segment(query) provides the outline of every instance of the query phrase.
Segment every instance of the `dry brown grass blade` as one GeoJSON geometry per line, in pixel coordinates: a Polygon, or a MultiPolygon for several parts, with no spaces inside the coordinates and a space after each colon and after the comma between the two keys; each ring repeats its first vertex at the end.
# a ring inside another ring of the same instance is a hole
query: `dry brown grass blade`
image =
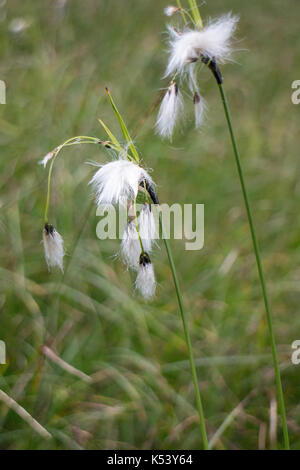
{"type": "Polygon", "coordinates": [[[43,346],[42,350],[43,354],[47,357],[53,362],[70,374],[75,376],[87,383],[92,383],[92,378],[88,375],[81,371],[77,369],[62,359],[51,349],[47,346],[43,346]]]}
{"type": "Polygon", "coordinates": [[[272,397],[270,403],[269,415],[270,419],[269,435],[271,448],[274,449],[277,447],[277,402],[275,397],[272,397]]]}
{"type": "Polygon", "coordinates": [[[33,429],[42,437],[48,440],[52,438],[52,435],[36,420],[21,406],[17,402],[4,392],[0,389],[0,399],[4,402],[6,406],[13,410],[33,429]]]}

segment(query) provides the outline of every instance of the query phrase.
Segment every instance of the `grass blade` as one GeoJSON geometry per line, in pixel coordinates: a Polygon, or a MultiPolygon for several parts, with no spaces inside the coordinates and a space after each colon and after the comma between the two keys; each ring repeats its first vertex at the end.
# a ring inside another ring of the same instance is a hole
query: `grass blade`
{"type": "Polygon", "coordinates": [[[123,135],[129,145],[129,149],[130,149],[133,156],[137,163],[139,163],[140,159],[137,151],[133,143],[133,141],[127,128],[125,123],[116,106],[108,89],[106,87],[106,91],[113,109],[119,122],[123,135]]]}

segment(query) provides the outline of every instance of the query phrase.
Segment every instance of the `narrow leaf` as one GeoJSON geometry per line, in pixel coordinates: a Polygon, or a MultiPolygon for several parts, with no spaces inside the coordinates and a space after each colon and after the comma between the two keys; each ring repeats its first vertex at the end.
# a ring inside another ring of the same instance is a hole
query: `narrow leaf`
{"type": "Polygon", "coordinates": [[[123,135],[129,145],[131,152],[137,163],[138,163],[140,159],[137,151],[133,143],[132,139],[123,119],[118,110],[116,106],[108,89],[106,87],[106,91],[113,109],[119,122],[123,135]]]}
{"type": "Polygon", "coordinates": [[[120,144],[116,138],[113,134],[105,124],[99,117],[98,119],[99,123],[100,123],[106,132],[109,137],[110,140],[114,145],[119,152],[123,149],[122,148],[120,144]]]}

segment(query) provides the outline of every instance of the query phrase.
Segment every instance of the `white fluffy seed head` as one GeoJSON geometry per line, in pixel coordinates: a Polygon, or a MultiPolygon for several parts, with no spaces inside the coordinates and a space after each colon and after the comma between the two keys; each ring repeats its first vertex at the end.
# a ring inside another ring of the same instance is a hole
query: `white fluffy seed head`
{"type": "Polygon", "coordinates": [[[194,103],[195,123],[195,127],[198,128],[202,126],[204,122],[205,118],[206,104],[205,102],[198,92],[197,91],[194,95],[194,103]]]}
{"type": "Polygon", "coordinates": [[[138,270],[140,251],[141,251],[141,247],[139,242],[138,235],[136,228],[135,221],[131,221],[127,226],[122,238],[121,247],[121,257],[126,266],[134,270],[138,270]]]}
{"type": "Polygon", "coordinates": [[[152,250],[154,241],[157,237],[157,230],[153,213],[149,204],[144,204],[142,209],[138,218],[138,224],[140,236],[142,241],[143,247],[145,251],[150,253],[152,250]]]}
{"type": "MultiPolygon", "coordinates": [[[[121,247],[121,256],[127,267],[138,271],[141,247],[136,225],[136,220],[133,221],[129,222],[122,238],[121,247]]],[[[143,248],[146,252],[151,253],[153,247],[153,243],[156,238],[157,234],[156,226],[154,217],[149,205],[146,203],[143,207],[137,220],[138,226],[143,248]]]]}
{"type": "Polygon", "coordinates": [[[60,150],[62,147],[62,145],[60,145],[46,155],[45,156],[39,163],[40,164],[44,166],[44,168],[46,168],[48,161],[52,159],[60,150]]]}
{"type": "Polygon", "coordinates": [[[239,18],[229,13],[209,22],[201,31],[187,29],[182,33],[177,32],[173,28],[169,26],[169,37],[170,55],[165,75],[166,76],[174,75],[175,72],[183,73],[185,66],[198,60],[202,54],[211,58],[214,57],[221,62],[225,62],[231,58],[232,50],[232,37],[235,31],[237,24],[239,18]]]}
{"type": "Polygon", "coordinates": [[[199,94],[199,89],[196,77],[196,73],[195,68],[196,64],[195,63],[191,63],[190,65],[189,63],[185,69],[185,78],[187,79],[187,83],[191,93],[195,93],[198,92],[199,94]]]}
{"type": "Polygon", "coordinates": [[[63,273],[63,259],[64,253],[63,240],[60,234],[56,231],[52,225],[46,224],[43,231],[43,243],[44,247],[45,257],[49,270],[58,266],[63,273]]]}
{"type": "Polygon", "coordinates": [[[45,169],[46,167],[46,166],[48,162],[48,161],[52,159],[54,155],[54,151],[49,152],[40,162],[39,160],[39,164],[43,165],[44,167],[45,169]]]}
{"type": "Polygon", "coordinates": [[[125,205],[136,198],[138,191],[139,184],[144,181],[153,186],[154,184],[148,173],[141,167],[134,163],[124,159],[120,159],[99,166],[101,167],[94,175],[90,182],[94,187],[96,191],[96,201],[97,205],[106,204],[120,204],[125,205]]]}
{"type": "Polygon", "coordinates": [[[164,10],[165,15],[167,16],[171,16],[180,10],[178,9],[180,8],[173,6],[167,6],[164,10]]]}
{"type": "Polygon", "coordinates": [[[151,262],[145,265],[140,264],[138,268],[138,272],[135,284],[136,289],[138,290],[145,299],[145,300],[149,300],[154,297],[156,288],[156,283],[154,271],[152,263],[151,262]]]}
{"type": "Polygon", "coordinates": [[[49,152],[39,163],[44,166],[45,169],[46,167],[46,166],[49,160],[52,159],[53,155],[53,152],[49,152]]]}
{"type": "Polygon", "coordinates": [[[166,93],[165,94],[160,107],[156,123],[156,132],[163,137],[171,139],[175,126],[180,119],[180,115],[183,111],[183,101],[181,93],[178,88],[176,83],[172,81],[166,93]]]}

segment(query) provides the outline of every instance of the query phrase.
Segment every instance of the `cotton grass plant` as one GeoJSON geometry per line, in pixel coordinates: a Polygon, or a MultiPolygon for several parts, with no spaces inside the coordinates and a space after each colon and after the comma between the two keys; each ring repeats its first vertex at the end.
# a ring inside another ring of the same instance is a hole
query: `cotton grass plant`
{"type": "MultiPolygon", "coordinates": [[[[103,164],[95,164],[98,168],[89,183],[93,187],[95,195],[95,201],[98,206],[112,204],[126,207],[130,216],[120,245],[120,256],[126,267],[136,274],[135,287],[146,301],[155,298],[156,282],[153,264],[151,258],[151,254],[158,231],[151,208],[151,204],[159,205],[155,184],[149,173],[142,165],[140,156],[123,119],[108,89],[106,89],[109,100],[120,126],[125,141],[125,145],[120,142],[100,118],[99,121],[106,133],[108,140],[102,140],[98,138],[89,136],[77,136],[67,140],[45,156],[40,163],[46,168],[49,162],[48,185],[44,216],[43,241],[46,260],[49,270],[58,267],[63,272],[63,264],[64,250],[62,237],[48,220],[53,167],[57,157],[64,148],[69,146],[89,144],[100,146],[108,152],[112,160],[103,164]],[[136,210],[137,197],[142,195],[144,205],[138,215],[136,210]]],[[[195,393],[196,404],[200,422],[200,427],[204,449],[208,449],[208,441],[204,416],[198,381],[187,318],[174,262],[169,242],[164,233],[161,211],[159,214],[159,222],[172,274],[183,326],[190,364],[195,393]]]]}
{"type": "Polygon", "coordinates": [[[221,16],[204,24],[201,17],[200,12],[195,0],[188,0],[188,8],[183,8],[180,0],[177,0],[177,6],[168,6],[165,10],[165,15],[170,16],[181,14],[183,25],[181,30],[168,24],[169,50],[169,57],[164,77],[169,77],[171,80],[161,104],[156,123],[156,130],[163,137],[171,139],[175,127],[182,117],[180,115],[183,111],[183,101],[179,86],[187,86],[193,97],[195,109],[195,119],[196,127],[201,126],[204,120],[206,106],[199,89],[198,82],[198,76],[202,68],[203,64],[210,70],[216,81],[222,102],[233,149],[247,215],[265,308],[269,332],[279,405],[281,415],[285,450],[289,448],[289,439],[284,399],[272,318],[258,243],[244,175],[228,103],[223,84],[223,78],[219,65],[232,60],[234,36],[239,18],[229,13],[221,16]]]}

